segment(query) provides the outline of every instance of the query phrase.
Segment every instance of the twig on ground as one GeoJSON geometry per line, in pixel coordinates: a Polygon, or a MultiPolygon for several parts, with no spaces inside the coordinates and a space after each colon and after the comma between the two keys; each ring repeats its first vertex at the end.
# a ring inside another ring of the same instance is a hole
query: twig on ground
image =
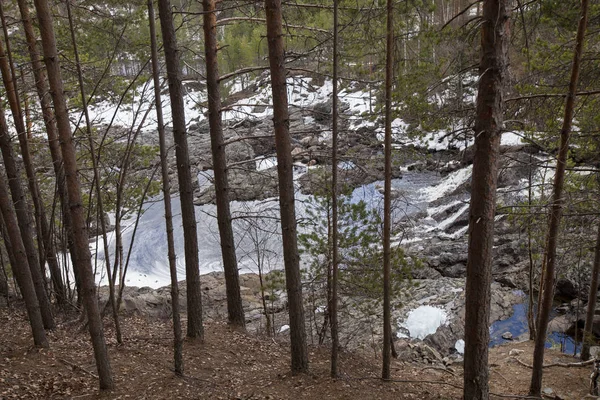
{"type": "Polygon", "coordinates": [[[82,367],[67,360],[60,358],[57,359],[68,366],[69,366],[74,370],[79,370],[88,374],[96,379],[99,379],[99,377],[95,374],[93,372],[89,371],[82,367]]]}
{"type": "Polygon", "coordinates": [[[503,379],[504,379],[504,381],[508,383],[509,382],[507,378],[497,370],[495,369],[489,369],[492,371],[496,373],[503,379]]]}
{"type": "Polygon", "coordinates": [[[523,395],[501,394],[490,392],[489,394],[492,396],[503,398],[520,399],[525,399],[538,400],[542,399],[542,397],[523,395]]]}
{"type": "Polygon", "coordinates": [[[452,371],[449,369],[445,367],[433,366],[428,366],[421,368],[421,372],[422,371],[430,369],[437,370],[448,373],[451,375],[456,377],[456,374],[452,371]]]}
{"type": "MultiPolygon", "coordinates": [[[[587,361],[574,363],[557,363],[547,364],[543,365],[543,368],[556,367],[562,367],[566,368],[581,367],[587,366],[593,364],[594,360],[595,359],[592,359],[587,361]]],[[[533,367],[516,357],[513,357],[518,363],[527,368],[532,369],[533,367]]]]}

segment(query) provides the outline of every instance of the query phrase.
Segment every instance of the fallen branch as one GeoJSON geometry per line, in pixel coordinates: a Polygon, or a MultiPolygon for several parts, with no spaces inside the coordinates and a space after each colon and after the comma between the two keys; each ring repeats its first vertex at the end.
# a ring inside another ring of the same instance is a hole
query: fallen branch
{"type": "MultiPolygon", "coordinates": [[[[595,360],[593,359],[592,359],[587,361],[574,363],[557,363],[547,364],[543,365],[543,368],[558,367],[570,368],[587,366],[593,364],[595,360]]],[[[517,357],[513,357],[517,362],[523,366],[528,368],[530,369],[534,368],[532,366],[522,361],[518,358],[517,357]]]]}
{"type": "Polygon", "coordinates": [[[491,392],[489,394],[496,397],[502,398],[521,399],[527,399],[538,400],[542,399],[542,397],[523,395],[519,395],[503,394],[499,394],[491,392]]]}
{"type": "MultiPolygon", "coordinates": [[[[433,384],[444,385],[452,387],[458,389],[463,390],[462,386],[447,382],[443,381],[421,380],[411,380],[389,379],[385,379],[382,381],[387,382],[402,383],[429,384],[433,384]]],[[[382,379],[380,378],[372,378],[375,379],[382,379]]]]}
{"type": "Polygon", "coordinates": [[[427,366],[420,369],[423,371],[430,369],[442,371],[448,373],[453,376],[456,377],[456,374],[448,368],[435,366],[427,366]]]}
{"type": "Polygon", "coordinates": [[[79,370],[84,372],[88,374],[96,379],[99,379],[99,377],[95,374],[93,372],[89,371],[82,367],[64,359],[60,358],[57,359],[68,366],[69,366],[74,370],[79,370]]]}

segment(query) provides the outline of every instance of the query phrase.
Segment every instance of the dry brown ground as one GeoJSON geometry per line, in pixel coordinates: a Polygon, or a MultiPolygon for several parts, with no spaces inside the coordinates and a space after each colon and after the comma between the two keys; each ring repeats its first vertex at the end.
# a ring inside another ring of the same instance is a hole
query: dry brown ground
{"type": "MultiPolygon", "coordinates": [[[[186,342],[184,346],[185,378],[177,378],[172,374],[171,332],[170,322],[133,317],[123,318],[124,345],[117,346],[112,328],[107,319],[106,332],[117,389],[110,393],[99,393],[94,372],[93,354],[86,333],[82,333],[78,325],[63,323],[49,335],[51,349],[36,349],[31,346],[30,331],[21,308],[0,308],[0,399],[28,398],[131,399],[453,399],[461,399],[462,367],[444,371],[423,365],[407,365],[394,360],[392,382],[383,382],[376,378],[380,372],[379,361],[373,354],[344,352],[340,357],[341,377],[334,380],[329,377],[328,349],[321,347],[310,348],[311,371],[310,375],[294,376],[289,375],[288,347],[283,338],[277,341],[231,331],[224,323],[211,323],[206,325],[206,339],[204,343],[186,342]]],[[[519,357],[526,363],[531,363],[531,343],[521,343],[491,349],[491,390],[498,394],[526,395],[531,370],[517,362],[507,353],[514,348],[525,350],[519,357]]],[[[590,366],[575,368],[552,367],[545,370],[545,388],[550,387],[554,393],[547,398],[580,399],[586,396],[590,366]]],[[[547,354],[547,362],[573,362],[578,360],[550,350],[547,354]]]]}

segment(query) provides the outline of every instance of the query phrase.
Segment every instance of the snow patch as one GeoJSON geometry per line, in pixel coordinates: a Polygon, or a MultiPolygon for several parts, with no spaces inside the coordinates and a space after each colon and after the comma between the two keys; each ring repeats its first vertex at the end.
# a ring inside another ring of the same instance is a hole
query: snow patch
{"type": "Polygon", "coordinates": [[[269,157],[265,158],[263,157],[259,157],[255,159],[256,165],[256,169],[257,171],[261,171],[269,169],[277,166],[277,158],[275,157],[269,157]]]}
{"type": "Polygon", "coordinates": [[[513,132],[506,132],[502,134],[501,141],[501,145],[510,146],[515,146],[524,144],[524,141],[521,135],[519,135],[513,132]]]}
{"type": "Polygon", "coordinates": [[[454,348],[456,349],[459,354],[464,354],[465,347],[465,343],[463,339],[460,339],[456,341],[454,348]]]}
{"type": "Polygon", "coordinates": [[[399,324],[399,327],[408,330],[410,338],[424,339],[427,336],[436,332],[440,326],[446,323],[447,319],[447,313],[444,309],[427,305],[423,305],[409,312],[406,321],[399,324]]]}
{"type": "Polygon", "coordinates": [[[421,191],[426,201],[431,202],[443,197],[456,189],[471,178],[472,172],[472,165],[471,165],[463,169],[458,170],[450,174],[438,185],[426,188],[421,191]]]}

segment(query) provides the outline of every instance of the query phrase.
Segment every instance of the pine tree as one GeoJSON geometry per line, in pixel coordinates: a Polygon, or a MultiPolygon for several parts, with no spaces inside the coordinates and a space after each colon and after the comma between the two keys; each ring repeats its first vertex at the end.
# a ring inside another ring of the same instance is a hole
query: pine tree
{"type": "Polygon", "coordinates": [[[215,187],[217,211],[217,218],[220,236],[220,243],[225,275],[228,315],[228,322],[236,327],[245,328],[245,320],[239,282],[239,276],[232,225],[229,198],[229,188],[226,156],[222,125],[220,92],[218,76],[217,47],[216,5],[215,0],[203,0],[204,20],[203,26],[205,39],[206,73],[208,100],[208,108],[215,187]]]}
{"type": "Polygon", "coordinates": [[[88,327],[92,342],[101,390],[110,390],[114,388],[114,384],[97,301],[95,284],[88,241],[88,231],[83,207],[80,184],[77,174],[77,163],[75,147],[73,141],[61,73],[51,10],[46,0],[35,0],[35,6],[39,23],[45,64],[48,74],[49,85],[54,105],[56,120],[64,166],[69,204],[69,209],[73,225],[73,236],[76,248],[77,264],[81,281],[81,292],[88,319],[88,327]]]}
{"type": "Polygon", "coordinates": [[[176,37],[170,0],[158,0],[161,27],[166,63],[173,122],[173,134],[176,147],[176,157],[183,225],[186,269],[187,303],[188,324],[187,329],[187,337],[203,339],[202,304],[199,273],[198,244],[195,213],[193,201],[193,194],[191,170],[186,132],[185,111],[183,100],[183,90],[181,74],[180,55],[176,37]]]}
{"type": "Polygon", "coordinates": [[[289,121],[288,106],[282,25],[281,0],[265,0],[265,5],[267,25],[267,36],[271,77],[273,109],[273,119],[277,158],[277,167],[279,183],[279,198],[284,261],[289,309],[289,318],[291,345],[291,367],[292,373],[303,373],[308,371],[308,357],[305,326],[297,237],[292,158],[289,131],[289,121]]]}
{"type": "Polygon", "coordinates": [[[569,141],[572,128],[580,66],[587,26],[589,0],[581,0],[581,16],[578,27],[568,92],[566,97],[563,123],[560,133],[560,143],[556,171],[554,179],[548,228],[542,286],[540,290],[540,297],[539,312],[537,322],[537,334],[535,342],[532,375],[530,387],[530,396],[541,396],[543,364],[547,329],[554,296],[554,287],[557,243],[560,223],[562,216],[564,199],[563,194],[565,173],[569,148],[569,141]]]}
{"type": "Polygon", "coordinates": [[[464,400],[489,399],[489,388],[488,355],[492,260],[499,150],[503,124],[503,98],[508,62],[509,18],[507,0],[486,0],[483,5],[483,20],[481,26],[481,60],[479,68],[480,77],[476,102],[475,137],[475,148],[469,216],[469,235],[466,289],[464,379],[464,400]]]}

